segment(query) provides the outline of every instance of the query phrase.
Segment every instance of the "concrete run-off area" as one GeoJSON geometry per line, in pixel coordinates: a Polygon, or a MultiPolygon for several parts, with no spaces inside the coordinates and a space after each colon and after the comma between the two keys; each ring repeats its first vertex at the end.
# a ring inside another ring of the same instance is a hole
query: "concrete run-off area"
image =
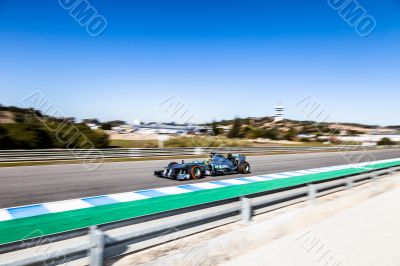
{"type": "Polygon", "coordinates": [[[398,223],[400,219],[400,188],[393,190],[370,199],[358,205],[343,211],[323,220],[261,246],[247,253],[222,264],[226,266],[234,266],[245,265],[247,261],[252,261],[252,265],[259,266],[271,265],[288,266],[316,266],[320,265],[333,266],[355,265],[372,266],[378,265],[385,266],[400,266],[400,257],[398,241],[400,237],[400,228],[398,223]]]}
{"type": "Polygon", "coordinates": [[[318,199],[315,203],[301,203],[262,215],[256,216],[250,224],[234,224],[215,229],[176,241],[172,244],[161,245],[152,249],[109,261],[113,265],[121,266],[136,265],[216,265],[232,266],[249,264],[254,265],[312,266],[325,265],[329,266],[348,265],[378,265],[391,266],[400,265],[400,255],[397,242],[400,237],[400,229],[398,225],[400,218],[400,208],[397,203],[400,199],[400,175],[397,175],[357,187],[350,190],[331,194],[318,199]]]}

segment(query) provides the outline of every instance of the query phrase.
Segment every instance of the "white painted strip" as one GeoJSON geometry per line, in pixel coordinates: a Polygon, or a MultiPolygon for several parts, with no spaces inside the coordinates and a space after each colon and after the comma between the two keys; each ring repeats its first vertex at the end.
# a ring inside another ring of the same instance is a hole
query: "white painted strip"
{"type": "Polygon", "coordinates": [[[198,188],[207,189],[211,189],[224,187],[222,186],[207,182],[205,183],[201,183],[191,184],[191,186],[200,187],[198,188]]]}
{"type": "Polygon", "coordinates": [[[5,221],[13,219],[13,218],[10,214],[6,209],[0,209],[0,221],[5,221]]]}
{"type": "Polygon", "coordinates": [[[265,177],[280,178],[289,178],[289,176],[285,176],[278,174],[269,174],[264,176],[267,176],[265,177]]]}
{"type": "Polygon", "coordinates": [[[354,163],[355,166],[368,166],[384,163],[395,162],[400,160],[396,159],[388,159],[386,160],[377,161],[373,161],[358,163],[354,163]]]}
{"type": "Polygon", "coordinates": [[[334,166],[336,167],[332,167],[326,168],[330,171],[333,171],[343,169],[342,167],[334,166]]]}
{"type": "Polygon", "coordinates": [[[350,166],[345,165],[347,166],[340,166],[332,167],[332,169],[337,170],[349,169],[353,167],[353,165],[348,165],[350,166]]]}
{"type": "Polygon", "coordinates": [[[307,171],[311,171],[315,174],[322,173],[326,171],[320,169],[316,168],[317,169],[311,169],[307,171]]]}
{"type": "Polygon", "coordinates": [[[390,162],[397,161],[400,159],[397,158],[393,159],[389,159],[377,161],[364,162],[367,164],[371,163],[376,164],[390,162]]]}
{"type": "Polygon", "coordinates": [[[227,183],[235,185],[247,184],[250,182],[246,182],[242,180],[233,179],[229,179],[227,180],[220,180],[223,181],[225,183],[227,183]]]}
{"type": "Polygon", "coordinates": [[[246,177],[246,179],[257,181],[269,181],[275,179],[273,178],[268,176],[262,177],[264,176],[254,176],[250,177],[246,177]]]}
{"type": "Polygon", "coordinates": [[[74,210],[78,209],[87,208],[93,207],[94,206],[84,201],[79,199],[74,199],[76,200],[70,200],[57,202],[47,203],[46,203],[42,205],[52,213],[74,210]]]}
{"type": "Polygon", "coordinates": [[[362,163],[355,163],[354,165],[362,167],[363,166],[372,165],[376,163],[368,162],[364,162],[362,163]]]}
{"type": "Polygon", "coordinates": [[[327,172],[340,170],[341,169],[334,168],[330,168],[327,172]]]}
{"type": "Polygon", "coordinates": [[[128,193],[121,193],[108,195],[108,197],[120,202],[126,202],[138,200],[150,198],[147,196],[131,192],[126,192],[128,193]]]}
{"type": "Polygon", "coordinates": [[[304,174],[296,172],[286,172],[282,173],[279,174],[286,175],[289,177],[295,176],[299,176],[304,175],[304,174]]]}
{"type": "Polygon", "coordinates": [[[319,170],[323,172],[326,172],[332,170],[330,168],[326,167],[324,168],[316,169],[314,170],[319,170]]]}
{"type": "Polygon", "coordinates": [[[162,188],[154,189],[154,190],[167,194],[181,194],[191,192],[190,190],[182,189],[184,188],[172,187],[164,187],[166,188],[162,188]]]}
{"type": "Polygon", "coordinates": [[[317,169],[307,169],[306,171],[310,172],[308,173],[316,174],[321,173],[321,171],[317,169]]]}
{"type": "Polygon", "coordinates": [[[327,172],[331,170],[330,169],[329,167],[323,167],[325,168],[321,168],[317,169],[322,172],[321,173],[327,172]]]}
{"type": "Polygon", "coordinates": [[[355,167],[357,169],[368,170],[372,170],[375,168],[369,167],[355,167]]]}
{"type": "Polygon", "coordinates": [[[323,171],[317,170],[304,170],[300,171],[296,171],[296,173],[307,174],[311,174],[320,173],[323,171]]]}

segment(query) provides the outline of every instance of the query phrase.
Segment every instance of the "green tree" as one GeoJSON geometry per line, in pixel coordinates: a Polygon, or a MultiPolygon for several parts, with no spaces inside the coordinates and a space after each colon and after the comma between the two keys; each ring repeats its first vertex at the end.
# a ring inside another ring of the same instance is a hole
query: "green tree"
{"type": "Polygon", "coordinates": [[[240,118],[235,118],[234,122],[233,123],[232,129],[228,132],[228,137],[231,138],[238,138],[240,137],[241,125],[242,123],[240,118]]]}
{"type": "Polygon", "coordinates": [[[389,138],[387,137],[382,138],[377,144],[380,145],[395,145],[396,143],[389,138]]]}
{"type": "Polygon", "coordinates": [[[252,126],[248,126],[243,129],[241,134],[247,138],[252,139],[260,138],[264,137],[265,131],[264,129],[257,127],[252,126]]]}
{"type": "Polygon", "coordinates": [[[8,134],[8,130],[5,128],[1,126],[0,127],[0,149],[9,149],[13,148],[14,144],[12,140],[8,134]]]}
{"type": "Polygon", "coordinates": [[[103,130],[111,130],[112,129],[112,125],[108,123],[105,123],[101,124],[100,128],[103,130]]]}
{"type": "Polygon", "coordinates": [[[287,131],[284,137],[285,139],[290,141],[294,140],[297,134],[296,130],[295,130],[292,128],[290,128],[288,132],[287,131]]]}
{"type": "Polygon", "coordinates": [[[272,129],[265,130],[263,138],[268,138],[272,140],[278,140],[279,138],[279,133],[277,129],[276,128],[272,128],[272,129]]]}
{"type": "Polygon", "coordinates": [[[213,120],[212,127],[212,131],[215,136],[217,136],[221,134],[221,128],[218,128],[217,123],[214,121],[213,120]]]}
{"type": "MultiPolygon", "coordinates": [[[[6,130],[8,131],[7,136],[11,139],[12,147],[8,148],[23,149],[51,148],[53,145],[51,138],[48,131],[42,126],[38,124],[23,124],[17,123],[19,124],[8,124],[6,130]]],[[[11,141],[6,141],[9,143],[11,141]]]]}
{"type": "Polygon", "coordinates": [[[100,131],[96,131],[89,128],[86,124],[80,123],[81,124],[76,124],[76,128],[78,129],[80,133],[80,138],[76,139],[77,148],[92,148],[92,145],[97,148],[103,148],[107,147],[109,143],[109,139],[108,135],[100,131]]]}
{"type": "Polygon", "coordinates": [[[125,125],[127,124],[126,121],[120,120],[114,120],[110,121],[106,122],[106,123],[111,125],[112,127],[116,126],[125,125]]]}
{"type": "Polygon", "coordinates": [[[100,122],[97,118],[93,118],[91,119],[82,119],[82,123],[89,124],[100,124],[100,122]]]}

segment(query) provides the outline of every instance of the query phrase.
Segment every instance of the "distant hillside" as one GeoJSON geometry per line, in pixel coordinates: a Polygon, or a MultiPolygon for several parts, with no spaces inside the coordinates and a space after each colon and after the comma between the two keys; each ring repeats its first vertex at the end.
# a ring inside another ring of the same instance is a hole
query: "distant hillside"
{"type": "Polygon", "coordinates": [[[39,122],[39,120],[54,121],[62,122],[67,121],[75,123],[75,118],[71,117],[53,117],[44,115],[38,110],[27,108],[23,108],[11,106],[4,106],[0,105],[0,124],[19,123],[26,123],[39,122]]]}
{"type": "Polygon", "coordinates": [[[75,118],[60,118],[45,116],[39,111],[15,107],[8,107],[0,106],[0,149],[27,149],[50,148],[66,148],[66,144],[70,148],[84,148],[103,147],[107,147],[109,142],[108,137],[105,133],[92,130],[86,124],[80,123],[75,123],[75,118]]]}
{"type": "Polygon", "coordinates": [[[376,125],[367,125],[356,123],[321,123],[313,121],[302,121],[286,119],[275,123],[273,117],[261,117],[255,118],[249,117],[247,118],[238,118],[230,120],[217,121],[205,125],[212,127],[215,134],[224,134],[231,137],[248,138],[269,138],[275,140],[285,139],[288,140],[293,140],[302,135],[328,136],[343,135],[374,134],[396,134],[400,130],[400,126],[396,126],[380,127],[376,125]]]}
{"type": "MultiPolygon", "coordinates": [[[[96,119],[87,119],[80,123],[76,123],[75,118],[71,117],[66,118],[52,117],[44,115],[40,111],[16,107],[6,107],[0,105],[0,149],[58,148],[65,148],[65,144],[59,138],[60,135],[74,134],[68,131],[69,127],[61,126],[66,122],[70,125],[72,125],[82,133],[97,147],[107,147],[109,142],[108,136],[103,131],[89,128],[85,123],[91,123],[100,124],[100,128],[104,130],[109,130],[116,124],[125,122],[119,120],[102,123],[96,119]],[[48,128],[59,128],[59,132],[54,132],[48,128]]],[[[278,122],[274,122],[274,117],[256,117],[240,118],[218,121],[207,124],[212,130],[211,134],[223,136],[234,139],[238,138],[245,139],[257,139],[256,141],[278,140],[301,141],[299,142],[314,141],[323,141],[330,140],[333,142],[335,138],[330,138],[339,135],[352,136],[362,134],[397,134],[400,130],[400,126],[395,126],[380,127],[376,125],[367,125],[356,123],[320,123],[312,121],[302,121],[286,119],[278,122]]],[[[84,137],[75,139],[71,146],[83,148],[88,146],[83,141],[84,137]]]]}
{"type": "Polygon", "coordinates": [[[395,130],[400,131],[400,125],[395,125],[391,126],[389,126],[385,127],[388,129],[392,129],[395,130]]]}
{"type": "Polygon", "coordinates": [[[43,115],[38,111],[33,110],[24,108],[15,107],[13,106],[7,107],[0,105],[0,124],[18,123],[22,123],[27,121],[26,120],[28,116],[32,116],[43,117],[43,115]]]}

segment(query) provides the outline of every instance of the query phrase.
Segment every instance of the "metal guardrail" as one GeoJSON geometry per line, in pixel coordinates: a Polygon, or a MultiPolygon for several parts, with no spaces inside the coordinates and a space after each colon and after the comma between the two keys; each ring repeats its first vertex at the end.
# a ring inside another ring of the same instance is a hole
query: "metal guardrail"
{"type": "Polygon", "coordinates": [[[177,156],[201,156],[212,151],[252,154],[260,154],[280,152],[294,152],[298,153],[302,152],[329,151],[347,151],[365,149],[399,148],[399,145],[393,146],[387,146],[365,147],[357,145],[349,145],[345,146],[311,146],[307,147],[301,146],[280,146],[258,147],[200,147],[178,148],[121,148],[99,149],[76,149],[72,150],[64,149],[19,150],[0,150],[0,163],[53,161],[60,160],[92,160],[107,159],[130,158],[168,157],[177,156]]]}
{"type": "Polygon", "coordinates": [[[32,249],[43,246],[42,250],[48,251],[45,245],[54,244],[59,246],[56,250],[41,254],[30,254],[22,259],[19,255],[16,259],[0,262],[0,266],[23,266],[43,264],[52,265],[83,259],[85,264],[89,264],[93,266],[102,266],[105,259],[129,253],[165,243],[170,243],[186,236],[209,229],[239,221],[247,223],[251,220],[252,216],[270,211],[300,202],[307,201],[314,201],[317,197],[354,187],[379,178],[384,175],[400,170],[400,165],[388,168],[376,170],[359,174],[348,175],[327,180],[304,184],[292,187],[254,194],[185,208],[112,223],[49,236],[46,241],[40,241],[33,239],[1,246],[0,254],[11,252],[19,252],[23,249],[28,248],[32,249]]]}

